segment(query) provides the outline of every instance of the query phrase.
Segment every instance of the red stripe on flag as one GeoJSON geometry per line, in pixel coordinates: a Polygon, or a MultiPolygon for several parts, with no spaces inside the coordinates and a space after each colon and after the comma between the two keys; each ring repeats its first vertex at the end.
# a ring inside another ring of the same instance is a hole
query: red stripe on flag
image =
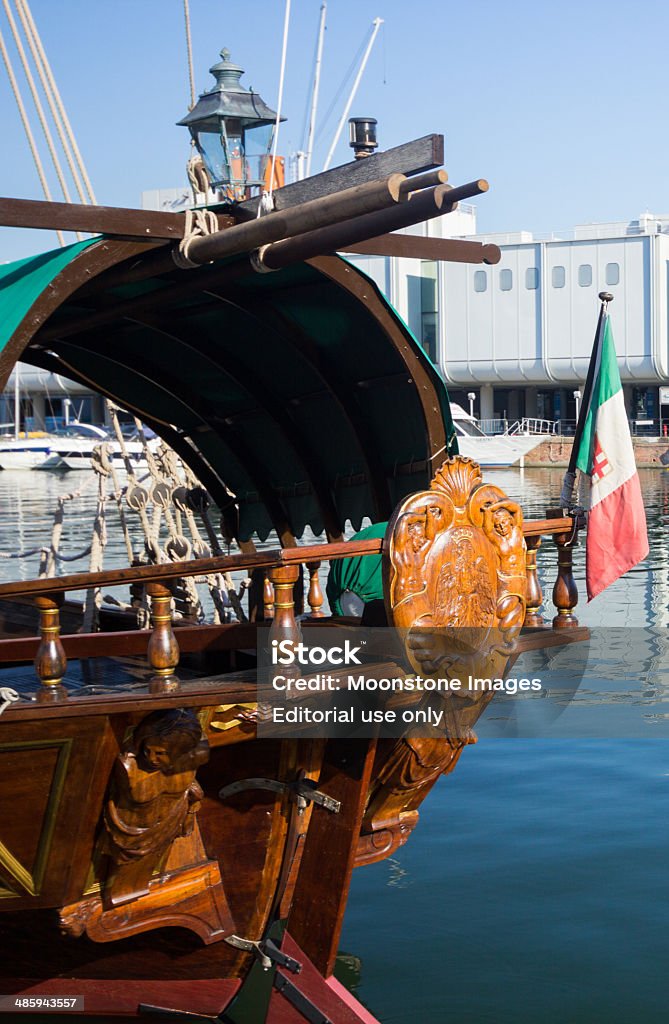
{"type": "Polygon", "coordinates": [[[635,474],[619,488],[593,507],[589,514],[586,547],[586,581],[588,600],[592,599],[646,556],[649,551],[644,507],[638,474],[635,474]]]}

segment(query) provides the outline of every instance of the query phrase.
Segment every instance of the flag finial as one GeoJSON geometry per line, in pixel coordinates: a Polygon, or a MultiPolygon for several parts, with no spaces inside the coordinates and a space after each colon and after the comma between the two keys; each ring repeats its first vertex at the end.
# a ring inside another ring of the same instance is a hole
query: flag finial
{"type": "Polygon", "coordinates": [[[607,304],[614,299],[614,295],[609,292],[603,291],[600,292],[598,297],[602,302],[607,304]]]}

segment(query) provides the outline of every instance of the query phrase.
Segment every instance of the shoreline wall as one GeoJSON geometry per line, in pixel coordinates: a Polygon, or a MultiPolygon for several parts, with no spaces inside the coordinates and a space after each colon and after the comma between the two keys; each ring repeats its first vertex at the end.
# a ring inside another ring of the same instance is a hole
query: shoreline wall
{"type": "MultiPolygon", "coordinates": [[[[546,467],[567,467],[569,460],[574,439],[564,438],[556,438],[541,442],[525,456],[524,463],[525,468],[546,467]]],[[[637,466],[646,468],[653,467],[661,469],[665,468],[659,459],[669,451],[669,439],[655,440],[647,440],[643,438],[636,437],[632,439],[637,466]]]]}

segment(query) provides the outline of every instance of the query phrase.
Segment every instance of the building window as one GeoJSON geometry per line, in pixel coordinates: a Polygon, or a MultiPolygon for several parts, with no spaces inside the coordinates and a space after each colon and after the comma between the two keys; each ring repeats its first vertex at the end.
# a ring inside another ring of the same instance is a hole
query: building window
{"type": "Polygon", "coordinates": [[[438,310],[437,265],[436,261],[421,261],[420,276],[407,274],[409,317],[409,326],[432,361],[436,363],[438,354],[438,310]]]}
{"type": "Polygon", "coordinates": [[[534,267],[530,267],[526,269],[525,278],[525,287],[529,290],[535,290],[538,288],[539,278],[538,268],[534,267]]]}
{"type": "Polygon", "coordinates": [[[474,291],[480,293],[487,291],[487,274],[485,271],[479,270],[474,273],[474,291]]]}
{"type": "Polygon", "coordinates": [[[565,267],[560,265],[552,267],[552,284],[554,288],[564,288],[566,279],[565,267]]]}
{"type": "Polygon", "coordinates": [[[592,284],[592,267],[588,264],[579,265],[578,272],[578,284],[582,287],[590,287],[592,284]]]}
{"type": "Polygon", "coordinates": [[[606,285],[611,286],[619,284],[620,276],[620,269],[618,263],[607,263],[605,269],[605,281],[606,285]]]}
{"type": "Polygon", "coordinates": [[[500,272],[499,282],[500,282],[500,291],[509,291],[512,289],[513,279],[512,271],[509,269],[502,269],[500,272]]]}

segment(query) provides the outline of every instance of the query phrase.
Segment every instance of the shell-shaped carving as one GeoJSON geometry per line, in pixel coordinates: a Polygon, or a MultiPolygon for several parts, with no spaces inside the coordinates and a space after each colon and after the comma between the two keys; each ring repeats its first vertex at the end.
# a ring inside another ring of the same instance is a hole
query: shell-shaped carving
{"type": "Polygon", "coordinates": [[[431,490],[442,491],[451,499],[456,507],[462,508],[466,503],[473,488],[482,482],[480,465],[468,457],[454,456],[447,459],[436,473],[430,485],[431,490]]]}

